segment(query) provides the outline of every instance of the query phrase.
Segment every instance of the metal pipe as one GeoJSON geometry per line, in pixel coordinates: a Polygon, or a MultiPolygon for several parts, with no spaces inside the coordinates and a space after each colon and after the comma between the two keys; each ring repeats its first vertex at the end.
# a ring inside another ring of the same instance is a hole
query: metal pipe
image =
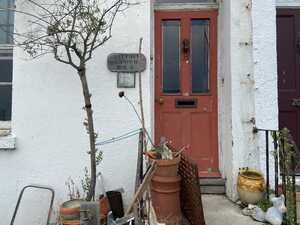
{"type": "Polygon", "coordinates": [[[275,193],[276,197],[279,195],[278,190],[278,185],[279,181],[278,176],[278,143],[277,136],[276,132],[273,133],[276,134],[272,136],[274,136],[274,152],[275,168],[275,193]]]}
{"type": "Polygon", "coordinates": [[[270,187],[269,180],[269,131],[266,130],[265,132],[266,136],[266,178],[267,198],[269,201],[269,185],[270,187]]]}
{"type": "MultiPolygon", "coordinates": [[[[282,191],[285,197],[286,195],[286,175],[285,160],[286,162],[285,157],[285,142],[284,138],[281,138],[281,142],[282,148],[281,152],[280,157],[282,173],[281,172],[282,176],[282,191]]],[[[285,199],[285,205],[286,203],[286,197],[285,199]]]]}
{"type": "Polygon", "coordinates": [[[52,187],[48,187],[37,185],[27,185],[22,189],[18,198],[17,204],[14,211],[12,219],[10,223],[10,225],[13,225],[21,202],[21,200],[26,189],[28,188],[32,188],[48,190],[51,192],[51,199],[48,213],[47,217],[47,221],[46,225],[49,225],[51,214],[53,206],[54,199],[55,193],[54,189],[50,188],[52,187]]]}
{"type": "Polygon", "coordinates": [[[274,130],[262,129],[255,127],[253,127],[253,132],[264,131],[271,131],[275,132],[279,130],[274,130]]]}

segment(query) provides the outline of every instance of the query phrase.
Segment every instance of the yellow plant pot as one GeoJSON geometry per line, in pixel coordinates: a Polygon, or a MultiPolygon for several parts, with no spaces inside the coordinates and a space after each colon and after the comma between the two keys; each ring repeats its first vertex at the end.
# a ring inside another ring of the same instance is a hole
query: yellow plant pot
{"type": "Polygon", "coordinates": [[[255,204],[259,202],[263,197],[266,188],[265,183],[265,181],[263,175],[258,171],[250,169],[243,169],[245,170],[240,170],[238,177],[237,188],[240,200],[245,203],[251,204],[255,204]]]}

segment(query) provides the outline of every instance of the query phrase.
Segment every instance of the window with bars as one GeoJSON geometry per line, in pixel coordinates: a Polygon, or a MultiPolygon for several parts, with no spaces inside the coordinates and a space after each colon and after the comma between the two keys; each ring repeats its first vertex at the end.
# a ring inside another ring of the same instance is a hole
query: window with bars
{"type": "Polygon", "coordinates": [[[13,64],[13,50],[12,46],[13,42],[13,30],[14,14],[12,10],[11,10],[14,6],[14,0],[0,0],[0,16],[0,121],[11,121],[12,91],[12,72],[13,64]]]}

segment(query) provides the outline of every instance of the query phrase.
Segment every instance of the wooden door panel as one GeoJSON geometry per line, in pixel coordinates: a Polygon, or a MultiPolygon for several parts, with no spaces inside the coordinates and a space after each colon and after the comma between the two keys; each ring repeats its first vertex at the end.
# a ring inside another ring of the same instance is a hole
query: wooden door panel
{"type": "Polygon", "coordinates": [[[161,128],[161,132],[163,135],[159,137],[163,137],[167,138],[167,139],[171,146],[172,146],[178,149],[182,148],[184,145],[184,138],[182,135],[178,136],[178,132],[179,134],[183,129],[184,128],[183,124],[184,120],[184,115],[180,112],[166,112],[168,111],[161,113],[161,119],[160,119],[162,127],[161,128]]]}
{"type": "MultiPolygon", "coordinates": [[[[292,103],[294,99],[300,99],[300,10],[292,9],[279,9],[277,12],[277,47],[278,69],[278,93],[279,115],[279,127],[281,128],[287,127],[291,132],[297,144],[299,150],[300,144],[300,107],[293,106],[292,103]]],[[[298,151],[297,170],[298,172],[300,168],[300,155],[298,151]]]]}
{"type": "Polygon", "coordinates": [[[208,177],[220,175],[218,171],[218,162],[217,95],[217,11],[185,12],[158,12],[155,13],[155,142],[159,145],[161,137],[165,137],[167,141],[171,142],[172,146],[178,149],[185,147],[188,155],[198,164],[199,174],[208,177]]]}
{"type": "Polygon", "coordinates": [[[280,116],[280,127],[282,128],[286,127],[290,130],[292,134],[297,134],[298,132],[298,125],[300,121],[299,120],[298,113],[294,111],[281,111],[280,116]]]}
{"type": "Polygon", "coordinates": [[[293,16],[278,16],[277,19],[278,36],[277,34],[278,46],[277,50],[278,54],[278,65],[279,81],[278,83],[280,91],[288,90],[292,91],[296,91],[296,66],[293,62],[295,59],[295,52],[296,54],[295,47],[294,35],[295,17],[293,16]]]}
{"type": "Polygon", "coordinates": [[[196,161],[203,159],[210,158],[209,150],[211,149],[211,144],[210,140],[212,139],[211,134],[211,125],[210,123],[211,119],[211,115],[206,113],[192,113],[190,118],[191,120],[191,147],[190,149],[192,150],[191,155],[192,159],[196,161]],[[201,149],[205,149],[205,151],[201,151],[201,149]]]}

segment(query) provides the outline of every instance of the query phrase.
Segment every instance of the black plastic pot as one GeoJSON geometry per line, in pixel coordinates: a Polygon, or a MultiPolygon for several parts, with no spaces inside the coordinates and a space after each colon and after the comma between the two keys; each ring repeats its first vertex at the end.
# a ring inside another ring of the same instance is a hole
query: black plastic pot
{"type": "Polygon", "coordinates": [[[123,205],[122,196],[121,192],[117,191],[110,191],[106,192],[109,202],[110,206],[114,219],[121,218],[124,216],[124,210],[123,205]]]}

